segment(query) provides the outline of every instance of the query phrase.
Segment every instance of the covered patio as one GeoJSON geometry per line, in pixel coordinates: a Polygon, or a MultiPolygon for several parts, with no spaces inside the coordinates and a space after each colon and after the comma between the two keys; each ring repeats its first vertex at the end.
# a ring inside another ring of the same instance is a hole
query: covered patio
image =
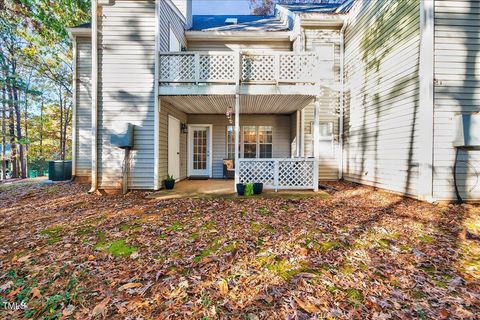
{"type": "MultiPolygon", "coordinates": [[[[235,184],[259,182],[263,183],[265,189],[282,190],[318,190],[318,162],[319,148],[313,147],[315,157],[306,157],[300,152],[304,147],[303,135],[300,130],[302,125],[302,109],[315,101],[315,120],[312,127],[314,142],[319,134],[319,113],[320,107],[319,98],[311,95],[282,94],[272,95],[256,95],[225,94],[221,95],[189,95],[161,96],[160,101],[183,113],[184,123],[175,124],[172,120],[174,126],[183,126],[186,140],[184,149],[170,146],[171,140],[176,131],[168,138],[169,146],[169,165],[168,172],[172,174],[171,168],[181,161],[176,161],[177,153],[179,159],[184,158],[186,168],[184,177],[224,178],[223,170],[224,160],[229,158],[234,164],[234,181],[230,181],[229,191],[235,191],[235,184]]],[[[169,126],[168,133],[172,133],[169,126]]]]}

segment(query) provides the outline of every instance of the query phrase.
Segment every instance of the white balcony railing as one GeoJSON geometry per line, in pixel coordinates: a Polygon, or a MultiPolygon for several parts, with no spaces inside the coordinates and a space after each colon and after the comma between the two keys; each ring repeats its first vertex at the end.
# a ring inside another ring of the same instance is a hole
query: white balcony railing
{"type": "Polygon", "coordinates": [[[312,84],[320,81],[320,62],[316,53],[304,53],[282,52],[260,53],[216,52],[190,52],[172,52],[160,54],[160,65],[159,80],[161,84],[178,83],[221,83],[234,84],[238,83],[253,84],[286,83],[291,84],[304,83],[312,84]]]}
{"type": "Polygon", "coordinates": [[[274,189],[312,189],[316,191],[318,188],[318,162],[313,158],[294,158],[290,159],[239,159],[239,163],[238,167],[239,173],[239,183],[252,183],[259,182],[263,183],[265,188],[274,189]]]}

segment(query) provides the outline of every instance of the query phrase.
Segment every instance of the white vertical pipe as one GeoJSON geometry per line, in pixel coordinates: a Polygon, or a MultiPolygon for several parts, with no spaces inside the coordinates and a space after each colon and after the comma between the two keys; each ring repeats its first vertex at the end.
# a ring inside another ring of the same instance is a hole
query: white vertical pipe
{"type": "Polygon", "coordinates": [[[97,0],[92,0],[91,14],[92,16],[92,70],[91,78],[92,80],[92,108],[91,112],[92,124],[91,131],[92,139],[91,180],[91,188],[89,192],[94,192],[98,189],[97,176],[97,159],[98,155],[97,144],[97,137],[98,105],[98,29],[98,18],[97,13],[98,7],[97,0]]]}
{"type": "Polygon", "coordinates": [[[155,7],[156,10],[155,15],[155,56],[154,95],[154,161],[154,182],[153,186],[154,190],[159,190],[161,186],[160,181],[159,173],[160,169],[160,150],[159,143],[160,135],[159,133],[160,127],[159,123],[160,115],[159,83],[159,39],[160,17],[160,5],[159,0],[155,0],[155,7]]]}
{"type": "Polygon", "coordinates": [[[240,130],[240,98],[239,94],[236,94],[235,97],[235,137],[234,135],[235,141],[235,184],[234,188],[236,188],[236,184],[239,183],[240,179],[239,174],[239,164],[240,166],[239,159],[239,152],[240,130]]]}

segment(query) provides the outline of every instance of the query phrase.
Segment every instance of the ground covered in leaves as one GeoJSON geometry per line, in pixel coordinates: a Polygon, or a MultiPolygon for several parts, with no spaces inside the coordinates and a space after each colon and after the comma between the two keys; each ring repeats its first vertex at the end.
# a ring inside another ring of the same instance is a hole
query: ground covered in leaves
{"type": "Polygon", "coordinates": [[[0,185],[0,236],[3,245],[0,249],[0,318],[68,318],[217,319],[289,319],[332,318],[345,319],[368,318],[384,319],[391,318],[454,318],[475,319],[480,311],[480,210],[479,206],[433,205],[346,183],[332,183],[339,191],[329,191],[328,197],[297,198],[197,199],[154,200],[145,198],[147,193],[135,192],[125,196],[87,195],[88,186],[75,184],[42,185],[28,184],[0,185]],[[29,307],[25,310],[9,311],[4,306],[19,306],[22,301],[29,307]]]}

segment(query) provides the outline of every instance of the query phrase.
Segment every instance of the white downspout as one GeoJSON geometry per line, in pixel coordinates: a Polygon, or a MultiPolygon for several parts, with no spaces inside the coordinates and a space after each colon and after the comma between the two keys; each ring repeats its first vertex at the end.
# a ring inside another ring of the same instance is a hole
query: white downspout
{"type": "Polygon", "coordinates": [[[159,132],[160,128],[160,109],[159,86],[159,46],[160,10],[160,5],[159,0],[156,0],[155,3],[156,10],[155,17],[155,69],[154,82],[155,80],[154,89],[154,131],[154,184],[153,186],[154,190],[159,190],[161,186],[160,181],[159,173],[160,169],[160,149],[159,142],[160,136],[159,132]]]}
{"type": "Polygon", "coordinates": [[[98,154],[97,145],[97,133],[98,111],[98,44],[97,40],[98,36],[97,23],[97,13],[98,7],[97,0],[92,0],[92,7],[91,11],[92,17],[92,86],[92,125],[91,129],[92,139],[91,180],[91,188],[88,193],[93,193],[98,189],[97,176],[97,158],[98,154]]]}
{"type": "Polygon", "coordinates": [[[76,37],[72,35],[71,37],[73,42],[73,57],[72,66],[73,70],[72,83],[72,139],[72,176],[71,181],[75,180],[77,161],[76,157],[77,141],[76,129],[77,127],[77,67],[77,41],[76,37]]]}
{"type": "Polygon", "coordinates": [[[339,151],[338,178],[343,179],[344,152],[344,143],[343,139],[344,133],[344,110],[345,106],[344,95],[345,90],[344,71],[344,59],[345,61],[344,52],[344,34],[347,24],[346,20],[341,28],[340,35],[340,108],[339,131],[339,151]]]}

